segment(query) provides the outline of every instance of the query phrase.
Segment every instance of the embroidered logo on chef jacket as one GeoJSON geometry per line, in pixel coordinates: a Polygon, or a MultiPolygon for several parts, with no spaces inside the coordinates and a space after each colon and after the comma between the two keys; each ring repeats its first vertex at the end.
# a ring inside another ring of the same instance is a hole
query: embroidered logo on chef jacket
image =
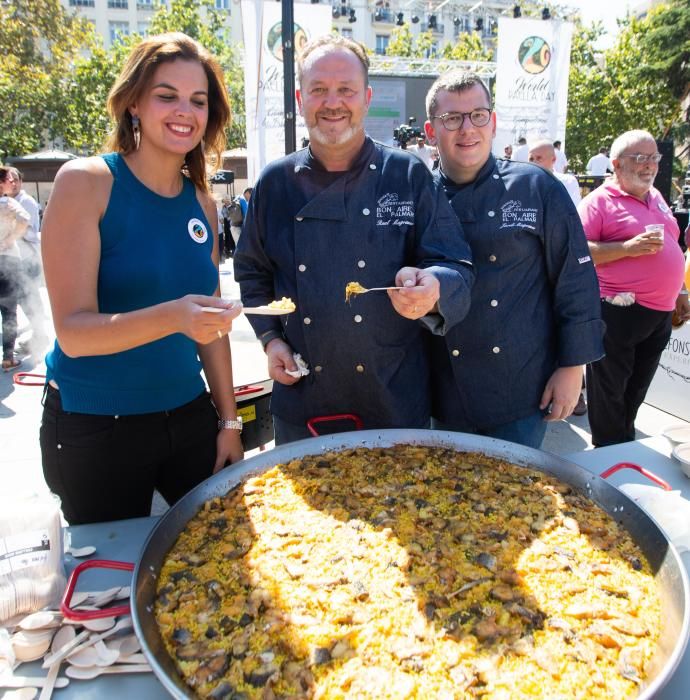
{"type": "Polygon", "coordinates": [[[523,207],[521,201],[517,200],[510,200],[501,206],[502,218],[501,229],[508,228],[521,228],[536,229],[537,215],[538,210],[534,208],[523,207]]]}
{"type": "Polygon", "coordinates": [[[196,218],[191,218],[188,223],[188,232],[193,241],[200,244],[205,242],[208,238],[208,232],[203,222],[196,218]]]}
{"type": "Polygon", "coordinates": [[[379,226],[391,225],[395,226],[414,225],[414,217],[415,213],[413,200],[400,201],[398,193],[389,193],[380,197],[377,202],[376,219],[376,225],[379,226]]]}

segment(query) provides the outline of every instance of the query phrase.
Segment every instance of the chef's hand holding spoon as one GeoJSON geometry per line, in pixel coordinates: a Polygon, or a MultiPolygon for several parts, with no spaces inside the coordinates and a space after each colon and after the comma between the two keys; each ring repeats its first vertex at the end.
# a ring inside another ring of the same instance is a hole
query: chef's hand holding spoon
{"type": "Polygon", "coordinates": [[[387,292],[394,308],[401,316],[413,320],[418,319],[436,310],[436,306],[440,295],[440,283],[433,273],[427,270],[413,267],[402,267],[396,275],[395,282],[399,289],[391,290],[387,292]]]}

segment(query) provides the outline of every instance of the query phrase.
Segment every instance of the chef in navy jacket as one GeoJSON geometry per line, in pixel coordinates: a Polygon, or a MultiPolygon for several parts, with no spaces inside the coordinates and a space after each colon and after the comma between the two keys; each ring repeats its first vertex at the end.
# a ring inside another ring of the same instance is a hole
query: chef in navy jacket
{"type": "MultiPolygon", "coordinates": [[[[310,146],[266,166],[255,186],[233,265],[245,306],[257,306],[287,296],[296,303],[297,311],[285,316],[250,316],[250,321],[267,354],[270,375],[274,380],[271,404],[277,444],[310,436],[305,425],[311,418],[355,413],[367,428],[428,427],[430,418],[430,399],[428,343],[431,333],[444,333],[467,313],[473,276],[470,251],[444,193],[434,186],[429,170],[413,155],[373,142],[364,132],[363,122],[371,97],[366,54],[360,45],[344,37],[330,35],[313,40],[304,48],[298,63],[298,104],[309,131],[310,146]],[[345,287],[351,280],[368,287],[399,286],[401,291],[373,292],[345,300],[345,287]],[[306,377],[287,374],[298,369],[293,355],[299,354],[310,370],[306,377]]],[[[334,424],[322,422],[319,432],[328,432],[334,424]]]]}
{"type": "Polygon", "coordinates": [[[571,414],[579,398],[584,364],[601,358],[604,352],[598,283],[578,214],[565,188],[550,173],[532,164],[496,159],[491,153],[496,121],[487,88],[478,76],[453,70],[437,79],[427,95],[426,135],[439,150],[441,165],[436,177],[449,198],[471,246],[476,273],[470,312],[442,338],[432,338],[433,419],[435,427],[483,434],[539,448],[545,434],[547,421],[564,419],[571,414]]]}

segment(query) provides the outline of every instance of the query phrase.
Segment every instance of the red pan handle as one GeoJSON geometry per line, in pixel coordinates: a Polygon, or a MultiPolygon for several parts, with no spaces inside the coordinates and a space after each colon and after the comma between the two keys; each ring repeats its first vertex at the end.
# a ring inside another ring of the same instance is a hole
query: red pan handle
{"type": "Polygon", "coordinates": [[[664,480],[646,469],[636,464],[627,462],[620,462],[603,471],[600,475],[604,480],[619,470],[628,468],[636,471],[643,475],[666,491],[671,491],[672,487],[664,480]]]}
{"type": "Polygon", "coordinates": [[[259,392],[263,391],[263,386],[251,385],[245,385],[234,388],[234,393],[235,397],[237,397],[259,392]]]}
{"type": "Polygon", "coordinates": [[[319,423],[336,421],[337,420],[352,420],[357,430],[361,430],[363,427],[363,423],[360,417],[355,414],[348,413],[346,414],[336,414],[328,416],[319,416],[309,419],[306,424],[308,429],[312,436],[316,437],[320,436],[314,426],[319,423]]]}
{"type": "Polygon", "coordinates": [[[109,560],[92,560],[80,563],[71,573],[67,583],[67,587],[60,604],[60,610],[66,619],[82,621],[130,614],[130,605],[127,604],[94,611],[72,610],[69,606],[79,577],[85,570],[93,568],[112,569],[127,571],[134,571],[134,563],[109,560]]]}

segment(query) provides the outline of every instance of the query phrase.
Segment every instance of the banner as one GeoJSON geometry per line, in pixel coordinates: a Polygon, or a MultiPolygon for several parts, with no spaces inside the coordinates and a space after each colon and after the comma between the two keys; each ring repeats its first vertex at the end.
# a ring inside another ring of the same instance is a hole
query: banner
{"type": "Polygon", "coordinates": [[[523,135],[528,141],[540,139],[561,140],[565,149],[565,139],[570,53],[573,25],[567,22],[524,19],[498,18],[498,38],[495,107],[497,118],[497,133],[493,144],[494,154],[502,156],[505,146],[516,143],[523,135]]]}
{"type": "MultiPolygon", "coordinates": [[[[284,142],[284,78],[282,56],[282,28],[281,3],[270,1],[241,0],[245,57],[244,65],[248,183],[252,186],[266,164],[285,155],[284,142]]],[[[294,3],[294,43],[296,56],[309,39],[330,32],[332,22],[330,5],[294,3]]],[[[303,120],[297,116],[297,147],[306,133],[303,120]]]]}
{"type": "Polygon", "coordinates": [[[679,329],[672,332],[671,337],[662,355],[654,378],[645,398],[645,402],[665,412],[678,417],[686,421],[690,421],[690,323],[686,323],[679,329]]]}

